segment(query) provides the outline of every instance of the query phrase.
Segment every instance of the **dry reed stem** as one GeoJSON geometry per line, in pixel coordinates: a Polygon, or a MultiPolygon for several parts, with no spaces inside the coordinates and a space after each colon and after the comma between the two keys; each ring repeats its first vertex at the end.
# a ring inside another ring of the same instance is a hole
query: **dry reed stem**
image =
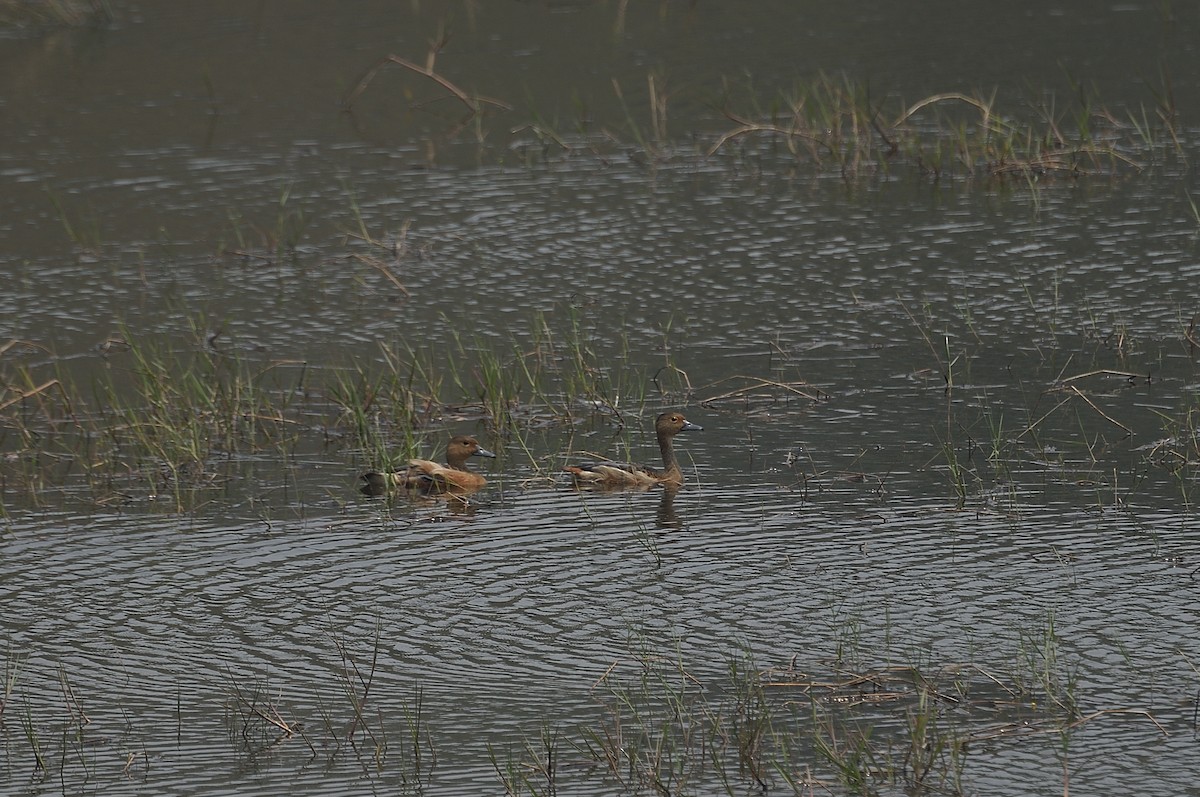
{"type": "Polygon", "coordinates": [[[251,711],[265,721],[279,728],[288,736],[292,736],[295,732],[282,718],[279,714],[277,709],[271,707],[272,715],[269,715],[256,706],[250,706],[251,711]]]}
{"type": "Polygon", "coordinates": [[[1184,332],[1184,337],[1188,342],[1193,352],[1200,347],[1200,341],[1196,336],[1197,323],[1198,317],[1194,314],[1184,332]]]}
{"type": "Polygon", "coordinates": [[[978,741],[999,738],[1013,738],[1021,736],[1049,734],[1058,734],[1068,730],[1073,730],[1104,716],[1131,715],[1142,717],[1150,721],[1163,736],[1170,736],[1169,732],[1148,710],[1128,708],[1100,709],[1085,716],[1080,717],[1064,725],[1048,720],[1036,722],[1008,723],[968,734],[971,741],[978,741]]]}
{"type": "Polygon", "coordinates": [[[470,95],[447,79],[432,70],[432,56],[427,66],[422,66],[395,55],[387,55],[370,67],[343,103],[344,110],[350,111],[354,103],[372,81],[381,69],[391,62],[419,75],[426,77],[443,87],[467,107],[473,117],[481,112],[483,104],[491,105],[505,110],[512,110],[512,106],[502,101],[477,95],[470,95]]]}
{"type": "Polygon", "coordinates": [[[567,152],[572,152],[573,148],[568,144],[554,131],[535,123],[529,123],[510,130],[510,135],[514,135],[528,130],[539,138],[543,138],[551,141],[567,152]]]}
{"type": "Polygon", "coordinates": [[[363,714],[378,665],[379,641],[377,636],[368,673],[364,676],[357,663],[347,650],[343,641],[335,638],[333,641],[342,659],[343,675],[346,684],[351,691],[349,695],[354,713],[354,717],[346,734],[347,741],[353,742],[353,738],[360,724],[373,740],[374,734],[366,724],[363,714]],[[352,673],[362,688],[361,695],[353,691],[352,673]]]}
{"type": "Polygon", "coordinates": [[[688,373],[684,370],[674,365],[664,365],[656,371],[651,380],[659,389],[661,393],[665,393],[659,381],[659,376],[665,371],[672,371],[681,377],[686,388],[686,392],[690,395],[694,392],[688,373]]]}
{"type": "Polygon", "coordinates": [[[403,293],[405,297],[410,297],[410,292],[392,272],[386,264],[376,258],[371,257],[359,254],[354,254],[353,258],[361,262],[374,268],[384,275],[397,289],[403,293]]]}
{"type": "Polygon", "coordinates": [[[1100,409],[1095,403],[1074,385],[1069,385],[1065,388],[1081,399],[1097,413],[1103,418],[1126,432],[1127,436],[1133,437],[1133,433],[1131,429],[1113,418],[1100,409]]]}
{"type": "Polygon", "coordinates": [[[1069,397],[1062,400],[1036,420],[1030,424],[1016,436],[1015,440],[1018,440],[1033,430],[1060,408],[1070,401],[1069,397]]]}
{"type": "Polygon", "coordinates": [[[716,402],[733,398],[742,398],[752,391],[766,387],[775,387],[794,394],[813,402],[819,402],[830,397],[818,388],[815,394],[801,390],[799,386],[812,387],[803,381],[787,383],[778,381],[744,375],[735,375],[730,377],[726,377],[709,384],[709,388],[736,379],[750,380],[754,383],[702,400],[700,404],[707,407],[716,402]]]}
{"type": "Polygon", "coordinates": [[[133,778],[132,768],[135,762],[140,758],[145,758],[147,770],[149,766],[148,754],[143,751],[128,752],[125,763],[122,769],[122,776],[128,778],[133,778]]]}
{"type": "Polygon", "coordinates": [[[11,339],[0,347],[0,355],[3,355],[16,346],[25,346],[31,348],[38,349],[49,354],[51,351],[48,347],[31,341],[16,339],[11,339]]]}
{"type": "Polygon", "coordinates": [[[1095,376],[1114,376],[1123,377],[1131,382],[1144,377],[1149,383],[1150,379],[1150,374],[1145,375],[1127,371],[1123,371],[1111,369],[1098,369],[1091,371],[1064,378],[1060,381],[1065,384],[1095,376]]]}
{"type": "Polygon", "coordinates": [[[778,125],[756,123],[728,111],[723,114],[740,126],[722,135],[707,151],[706,156],[711,157],[732,139],[751,133],[775,133],[791,138],[798,138],[830,148],[828,143],[823,139],[801,131],[794,126],[790,128],[785,128],[778,125]]]}
{"type": "Polygon", "coordinates": [[[901,114],[892,125],[893,128],[899,127],[916,113],[927,106],[946,101],[954,100],[962,102],[977,108],[982,114],[982,125],[986,128],[992,115],[991,106],[975,98],[959,93],[944,93],[930,96],[918,101],[901,114]]]}
{"type": "Polygon", "coordinates": [[[14,388],[9,388],[18,395],[0,404],[0,411],[27,398],[39,395],[52,388],[57,388],[63,400],[67,407],[67,411],[72,414],[70,399],[66,392],[64,387],[58,379],[51,379],[39,386],[28,391],[24,391],[14,388]]]}
{"type": "Polygon", "coordinates": [[[299,725],[293,727],[283,719],[276,708],[268,703],[268,707],[271,713],[269,714],[258,707],[257,702],[250,699],[243,694],[241,688],[235,683],[231,683],[238,702],[259,718],[283,731],[288,738],[299,733],[299,725]]]}
{"type": "Polygon", "coordinates": [[[595,689],[608,679],[609,675],[620,665],[620,660],[615,660],[596,680],[592,685],[591,689],[595,689]]]}
{"type": "Polygon", "coordinates": [[[73,720],[78,716],[77,722],[81,726],[90,724],[91,720],[80,703],[74,689],[68,681],[65,669],[60,665],[58,670],[60,686],[66,706],[73,720]]]}

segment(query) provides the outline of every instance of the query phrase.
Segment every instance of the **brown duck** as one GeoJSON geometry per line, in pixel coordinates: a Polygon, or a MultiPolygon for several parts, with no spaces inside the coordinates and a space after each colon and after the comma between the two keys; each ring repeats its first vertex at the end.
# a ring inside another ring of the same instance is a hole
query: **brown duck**
{"type": "Polygon", "coordinates": [[[565,471],[571,473],[577,485],[599,487],[644,487],[659,484],[678,486],[683,483],[683,475],[673,449],[673,439],[678,433],[690,431],[702,431],[703,427],[688,421],[680,412],[667,412],[658,416],[655,427],[664,466],[661,470],[642,465],[607,461],[568,466],[565,471]]]}
{"type": "Polygon", "coordinates": [[[481,446],[474,436],[460,435],[451,439],[447,447],[446,457],[447,463],[443,465],[432,460],[411,459],[403,470],[384,472],[370,472],[362,475],[361,479],[365,482],[364,492],[377,495],[392,489],[402,489],[417,490],[424,493],[463,493],[478,490],[486,484],[486,477],[467,469],[466,462],[472,456],[495,458],[495,454],[481,446]]]}

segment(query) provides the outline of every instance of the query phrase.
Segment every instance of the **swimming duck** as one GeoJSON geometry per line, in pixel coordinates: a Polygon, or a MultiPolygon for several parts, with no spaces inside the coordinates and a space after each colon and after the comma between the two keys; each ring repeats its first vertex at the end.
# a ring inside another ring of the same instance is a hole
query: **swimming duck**
{"type": "Polygon", "coordinates": [[[446,458],[447,464],[443,465],[431,460],[411,459],[403,470],[387,472],[369,472],[359,477],[366,483],[362,490],[374,496],[395,488],[418,490],[424,493],[462,493],[477,490],[486,484],[485,477],[466,468],[466,461],[473,456],[495,458],[495,454],[481,446],[475,437],[465,435],[452,437],[447,447],[446,458]]]}
{"type": "Polygon", "coordinates": [[[578,486],[626,487],[651,486],[658,484],[677,486],[683,483],[683,475],[673,450],[673,438],[682,431],[702,431],[703,427],[688,421],[680,412],[666,412],[657,417],[655,427],[664,467],[661,471],[647,466],[607,461],[568,466],[565,471],[571,473],[578,486]]]}

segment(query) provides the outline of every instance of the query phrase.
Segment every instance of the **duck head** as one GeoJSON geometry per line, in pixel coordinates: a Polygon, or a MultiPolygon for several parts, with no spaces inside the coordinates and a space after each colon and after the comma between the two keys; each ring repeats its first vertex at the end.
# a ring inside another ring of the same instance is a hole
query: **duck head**
{"type": "Polygon", "coordinates": [[[462,435],[452,438],[447,447],[447,463],[462,463],[472,456],[478,456],[490,458],[496,458],[495,454],[480,445],[476,438],[466,435],[462,435]]]}
{"type": "Polygon", "coordinates": [[[656,424],[656,430],[659,435],[673,436],[681,432],[692,431],[702,431],[703,427],[689,421],[679,412],[666,412],[657,417],[656,424]]]}

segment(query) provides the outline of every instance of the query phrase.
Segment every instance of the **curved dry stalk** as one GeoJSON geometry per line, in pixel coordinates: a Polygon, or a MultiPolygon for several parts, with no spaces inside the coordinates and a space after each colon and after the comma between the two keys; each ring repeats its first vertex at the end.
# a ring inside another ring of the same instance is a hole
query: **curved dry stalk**
{"type": "Polygon", "coordinates": [[[1064,725],[1048,720],[1034,722],[1006,723],[967,734],[971,741],[980,741],[1001,738],[1018,738],[1034,735],[1060,734],[1067,730],[1073,730],[1102,717],[1119,715],[1141,717],[1152,723],[1163,736],[1170,736],[1169,732],[1148,710],[1131,708],[1113,708],[1098,710],[1064,725]]]}
{"type": "Polygon", "coordinates": [[[1148,710],[1132,708],[1113,708],[1098,710],[1088,715],[1081,717],[1068,725],[1069,730],[1087,723],[1102,716],[1127,715],[1143,717],[1151,723],[1165,736],[1171,736],[1167,730],[1148,710]]]}
{"type": "Polygon", "coordinates": [[[47,353],[52,353],[48,347],[31,341],[16,339],[11,339],[0,346],[0,356],[6,353],[10,350],[18,346],[24,346],[37,349],[47,353]]]}
{"type": "Polygon", "coordinates": [[[472,116],[480,113],[484,104],[493,106],[506,110],[512,110],[512,106],[500,100],[477,95],[470,95],[447,79],[433,71],[431,66],[425,67],[395,55],[387,55],[370,67],[343,103],[344,110],[351,110],[354,103],[372,81],[381,69],[391,62],[415,73],[430,79],[447,90],[468,108],[472,116]]]}
{"type": "Polygon", "coordinates": [[[971,96],[955,92],[932,95],[917,102],[904,111],[891,126],[898,127],[904,123],[913,115],[924,108],[937,103],[950,100],[960,101],[976,108],[983,114],[983,123],[985,127],[991,116],[991,105],[971,96]]]}
{"type": "Polygon", "coordinates": [[[823,146],[828,146],[823,139],[800,131],[795,128],[785,128],[778,125],[756,123],[727,111],[723,114],[729,119],[737,123],[738,127],[721,135],[706,153],[706,157],[711,157],[731,140],[749,133],[772,133],[791,138],[799,138],[823,146]]]}
{"type": "Polygon", "coordinates": [[[659,381],[659,376],[665,371],[673,372],[681,377],[687,393],[690,395],[694,392],[690,379],[686,371],[674,365],[669,364],[661,367],[657,370],[651,380],[659,389],[660,393],[666,393],[659,381]]]}
{"type": "Polygon", "coordinates": [[[1193,315],[1187,327],[1183,332],[1183,336],[1193,350],[1200,348],[1200,340],[1196,336],[1198,316],[1193,315]]]}
{"type": "Polygon", "coordinates": [[[752,383],[703,400],[699,403],[704,406],[708,406],[712,403],[733,398],[739,398],[754,390],[766,387],[775,387],[814,402],[818,402],[829,396],[818,388],[814,388],[816,393],[807,392],[799,387],[813,387],[806,382],[783,382],[746,375],[735,375],[712,382],[708,387],[713,387],[717,385],[737,379],[747,380],[752,383]]]}
{"type": "Polygon", "coordinates": [[[386,264],[376,258],[360,254],[353,254],[353,258],[377,270],[387,278],[406,298],[410,296],[410,292],[386,264]]]}
{"type": "Polygon", "coordinates": [[[1026,426],[1020,433],[1015,436],[1014,440],[1019,440],[1027,434],[1032,431],[1055,412],[1070,401],[1070,396],[1058,402],[1056,405],[1034,421],[1026,426]]]}
{"type": "Polygon", "coordinates": [[[1066,389],[1081,399],[1097,413],[1103,418],[1126,432],[1127,436],[1133,437],[1133,432],[1129,427],[1108,415],[1102,410],[1087,396],[1074,385],[1067,385],[1066,389]]]}
{"type": "Polygon", "coordinates": [[[540,139],[549,140],[561,147],[564,151],[571,152],[573,148],[563,140],[556,132],[536,123],[530,123],[518,127],[511,130],[510,133],[515,135],[524,131],[530,131],[540,139]]]}
{"type": "Polygon", "coordinates": [[[1122,377],[1131,383],[1138,379],[1145,378],[1149,383],[1149,374],[1141,374],[1133,372],[1103,368],[1077,374],[1072,376],[1061,379],[1061,383],[1065,385],[1072,382],[1088,378],[1094,376],[1105,376],[1122,377]]]}
{"type": "MultiPolygon", "coordinates": [[[[1021,173],[1032,171],[1053,172],[1080,172],[1079,164],[1074,161],[1074,157],[1087,155],[1097,158],[1112,158],[1122,162],[1139,172],[1144,170],[1144,166],[1110,147],[1100,147],[1089,145],[1067,150],[1060,150],[1043,154],[1029,159],[999,164],[991,168],[992,174],[1021,173]]],[[[1092,173],[1091,169],[1086,172],[1092,173]]]]}
{"type": "Polygon", "coordinates": [[[0,404],[0,410],[3,410],[10,406],[27,398],[39,395],[53,388],[57,388],[70,413],[71,407],[70,399],[60,381],[55,378],[29,390],[23,391],[17,388],[9,388],[17,395],[0,404]]]}

